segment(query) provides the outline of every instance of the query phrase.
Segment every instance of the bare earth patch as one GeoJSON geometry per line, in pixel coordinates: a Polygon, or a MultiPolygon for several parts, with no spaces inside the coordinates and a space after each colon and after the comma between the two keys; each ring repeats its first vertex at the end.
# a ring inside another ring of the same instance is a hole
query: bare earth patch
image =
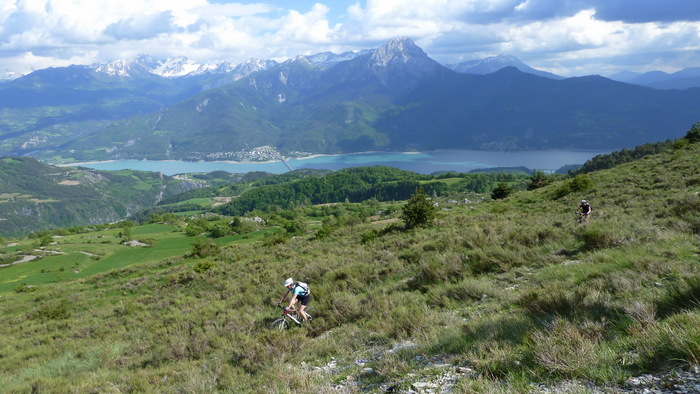
{"type": "Polygon", "coordinates": [[[213,197],[214,201],[213,206],[217,206],[222,205],[231,201],[232,197],[213,197]]]}
{"type": "Polygon", "coordinates": [[[397,218],[392,218],[390,219],[380,220],[372,222],[374,224],[378,224],[393,223],[399,221],[399,219],[397,218]]]}
{"type": "Polygon", "coordinates": [[[79,181],[73,180],[65,180],[58,183],[61,185],[65,185],[72,186],[79,185],[80,183],[79,181]]]}

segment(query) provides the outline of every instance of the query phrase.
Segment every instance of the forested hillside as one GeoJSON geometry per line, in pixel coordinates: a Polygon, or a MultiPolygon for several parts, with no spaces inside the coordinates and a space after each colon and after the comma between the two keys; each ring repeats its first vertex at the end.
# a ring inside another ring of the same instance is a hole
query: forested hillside
{"type": "Polygon", "coordinates": [[[135,171],[124,171],[118,172],[98,171],[81,168],[51,166],[31,158],[23,157],[1,157],[0,162],[0,235],[5,236],[19,235],[33,231],[72,226],[104,223],[124,219],[130,215],[155,204],[164,197],[202,186],[196,182],[180,180],[154,173],[135,171]]]}
{"type": "MultiPolygon", "coordinates": [[[[132,234],[163,238],[162,251],[179,243],[178,255],[139,264],[134,251],[128,266],[92,275],[80,271],[81,279],[60,284],[23,285],[18,274],[23,264],[0,269],[4,278],[14,276],[15,292],[0,296],[0,387],[9,392],[183,391],[188,392],[402,392],[425,390],[464,392],[614,392],[643,390],[635,376],[649,373],[659,378],[654,389],[680,390],[677,378],[665,373],[674,367],[687,372],[700,362],[700,268],[698,238],[700,234],[700,145],[687,139],[676,141],[669,150],[610,168],[544,184],[498,199],[451,204],[439,197],[434,219],[409,231],[399,216],[342,222],[329,217],[307,219],[334,224],[325,228],[316,226],[295,234],[281,232],[258,239],[173,235],[182,225],[162,223],[132,228],[132,234]],[[273,305],[281,298],[283,280],[290,276],[311,285],[314,320],[301,327],[272,331],[267,327],[281,312],[273,305]],[[577,224],[574,211],[582,198],[594,206],[590,224],[577,224]],[[182,251],[182,239],[191,239],[189,251],[182,251]]],[[[293,213],[317,215],[324,207],[296,206],[293,213]]],[[[119,235],[114,229],[101,233],[104,242],[119,235]]],[[[48,248],[61,252],[63,240],[48,248]]],[[[110,242],[110,249],[125,248],[110,242]]]]}

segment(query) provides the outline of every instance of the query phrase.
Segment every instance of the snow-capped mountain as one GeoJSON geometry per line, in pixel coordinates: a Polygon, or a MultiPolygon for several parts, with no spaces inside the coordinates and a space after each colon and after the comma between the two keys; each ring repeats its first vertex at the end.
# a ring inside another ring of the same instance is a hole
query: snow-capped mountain
{"type": "Polygon", "coordinates": [[[255,59],[251,58],[236,66],[230,71],[233,73],[233,80],[238,80],[247,77],[253,73],[271,68],[278,64],[276,61],[272,60],[255,59]]]}
{"type": "Polygon", "coordinates": [[[5,72],[0,73],[0,82],[13,80],[19,78],[23,76],[23,74],[8,70],[5,70],[5,72]]]}
{"type": "Polygon", "coordinates": [[[157,59],[151,56],[145,54],[141,54],[131,59],[121,59],[102,64],[96,64],[92,66],[95,72],[117,77],[124,78],[134,77],[146,73],[157,75],[166,78],[174,78],[197,75],[212,72],[218,72],[223,73],[233,71],[233,66],[229,63],[225,62],[217,64],[202,64],[196,63],[183,56],[165,59],[157,59]]]}
{"type": "Polygon", "coordinates": [[[456,64],[452,64],[444,65],[448,68],[460,73],[464,73],[484,75],[492,73],[509,66],[515,67],[520,71],[545,77],[555,79],[563,79],[561,77],[551,73],[537,70],[527,65],[514,56],[508,55],[499,55],[495,56],[463,62],[456,64]]]}
{"type": "Polygon", "coordinates": [[[367,49],[369,50],[353,51],[345,52],[340,54],[336,54],[331,52],[323,52],[313,55],[305,56],[306,60],[315,65],[321,68],[328,68],[333,66],[341,62],[351,60],[355,58],[372,52],[373,50],[367,49]]]}

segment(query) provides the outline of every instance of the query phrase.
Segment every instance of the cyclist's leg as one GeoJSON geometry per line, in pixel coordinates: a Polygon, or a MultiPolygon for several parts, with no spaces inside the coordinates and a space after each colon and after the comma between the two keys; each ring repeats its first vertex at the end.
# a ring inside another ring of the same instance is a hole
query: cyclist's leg
{"type": "Polygon", "coordinates": [[[300,306],[299,311],[304,321],[309,321],[308,316],[305,311],[306,308],[310,299],[310,295],[306,295],[300,302],[300,306]]]}

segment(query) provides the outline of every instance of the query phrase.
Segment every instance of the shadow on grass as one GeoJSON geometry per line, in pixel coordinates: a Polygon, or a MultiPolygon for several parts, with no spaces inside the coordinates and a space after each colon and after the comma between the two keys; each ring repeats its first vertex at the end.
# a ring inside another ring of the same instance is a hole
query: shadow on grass
{"type": "Polygon", "coordinates": [[[700,278],[691,278],[676,284],[670,288],[666,296],[660,300],[656,305],[658,318],[662,319],[681,312],[700,308],[700,278]]]}

